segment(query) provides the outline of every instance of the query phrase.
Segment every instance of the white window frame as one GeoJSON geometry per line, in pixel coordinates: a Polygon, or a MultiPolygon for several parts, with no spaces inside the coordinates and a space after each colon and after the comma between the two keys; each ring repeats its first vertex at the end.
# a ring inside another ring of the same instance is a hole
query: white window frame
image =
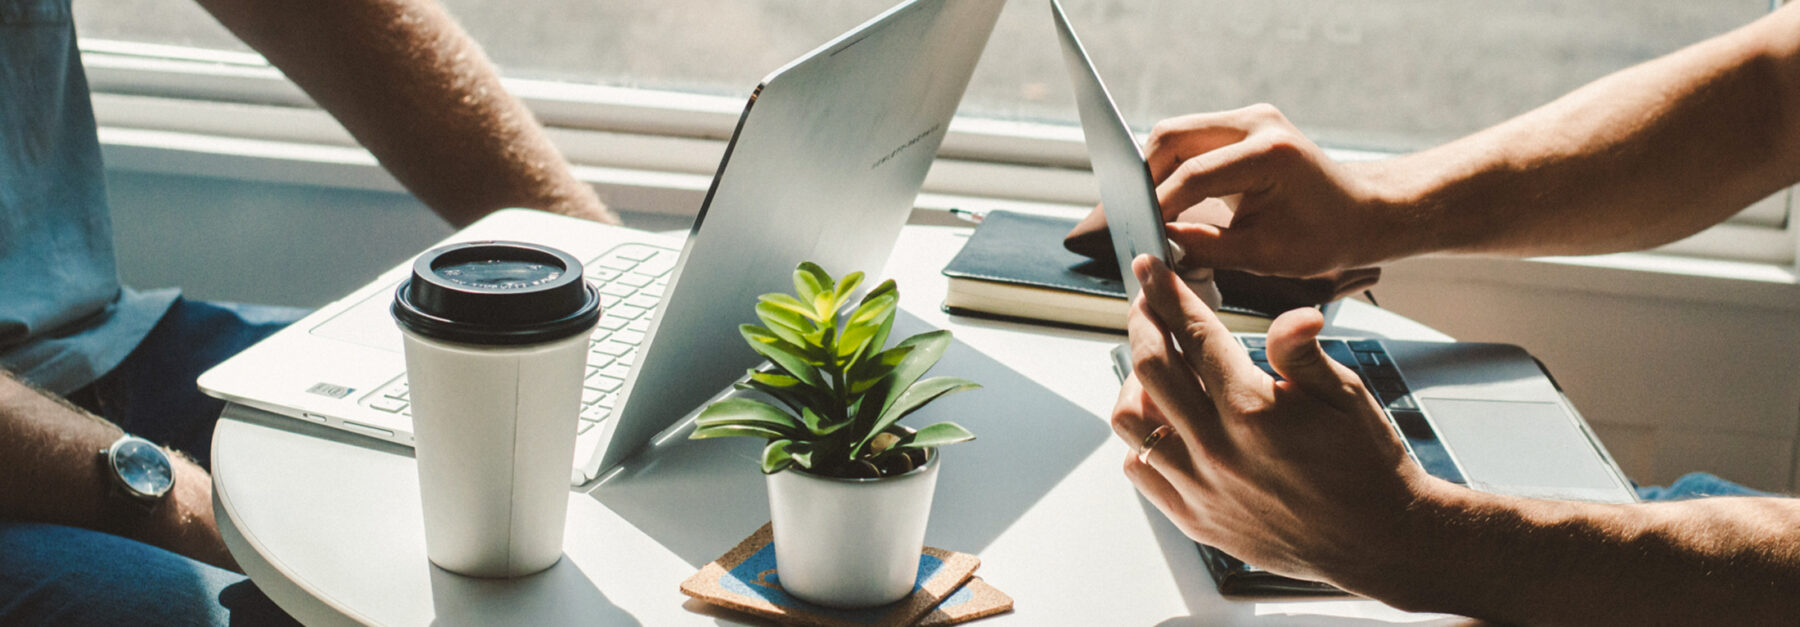
{"type": "MultiPolygon", "coordinates": [[[[109,167],[127,170],[393,191],[402,189],[353,138],[278,71],[256,54],[83,38],[80,43],[109,167]]],[[[610,204],[633,211],[689,216],[696,212],[743,106],[743,98],[506,78],[505,86],[528,104],[583,179],[595,185],[610,204]]],[[[917,204],[927,214],[955,207],[1000,208],[1076,216],[1098,200],[1079,127],[959,117],[952,124],[917,204]]],[[[1795,285],[1800,241],[1792,216],[1795,193],[1792,188],[1766,199],[1732,220],[1652,252],[1539,262],[1795,285]]],[[[1327,149],[1338,159],[1379,159],[1388,154],[1327,149]]]]}

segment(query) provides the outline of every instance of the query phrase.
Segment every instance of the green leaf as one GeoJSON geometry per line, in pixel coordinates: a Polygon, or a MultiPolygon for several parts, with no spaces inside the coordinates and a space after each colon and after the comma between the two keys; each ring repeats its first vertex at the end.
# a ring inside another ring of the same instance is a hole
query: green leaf
{"type": "Polygon", "coordinates": [[[950,422],[942,422],[920,429],[896,445],[896,449],[926,449],[976,439],[974,434],[958,424],[950,422]]]}
{"type": "Polygon", "coordinates": [[[756,314],[761,321],[765,323],[767,329],[788,342],[803,349],[807,348],[811,343],[804,336],[817,328],[803,315],[765,301],[758,304],[755,309],[756,314]]]}
{"type": "Polygon", "coordinates": [[[751,348],[788,374],[811,386],[824,387],[816,369],[818,361],[806,355],[802,349],[790,343],[768,329],[750,324],[740,325],[740,333],[751,348]]]}
{"type": "Polygon", "coordinates": [[[862,302],[867,302],[878,296],[888,293],[894,293],[898,296],[897,284],[891,279],[887,279],[864,295],[862,302]]]}
{"type": "Polygon", "coordinates": [[[717,427],[740,427],[771,430],[783,437],[793,437],[804,433],[804,426],[792,416],[763,401],[746,398],[728,398],[708,405],[696,419],[697,433],[717,427]]]}
{"type": "Polygon", "coordinates": [[[770,439],[783,437],[783,433],[765,428],[736,425],[725,425],[716,427],[698,428],[688,437],[692,439],[703,439],[723,437],[752,437],[770,439]]]}
{"type": "Polygon", "coordinates": [[[832,320],[835,318],[836,304],[833,292],[828,291],[820,293],[813,297],[812,304],[819,318],[829,327],[833,324],[832,320]]]}
{"type": "Polygon", "coordinates": [[[737,390],[757,392],[770,396],[787,407],[791,411],[798,414],[806,405],[795,393],[795,388],[785,389],[773,388],[751,381],[741,381],[733,384],[733,388],[737,390]]]}
{"type": "MultiPolygon", "coordinates": [[[[873,385],[874,381],[892,370],[891,363],[887,367],[867,368],[864,364],[874,357],[882,354],[898,310],[897,306],[883,316],[879,327],[860,352],[856,353],[849,361],[846,369],[853,372],[851,380],[854,394],[861,394],[873,385]]],[[[898,292],[891,279],[886,281],[864,296],[862,303],[868,303],[887,294],[893,294],[897,302],[898,292]]]]}
{"type": "MultiPolygon", "coordinates": [[[[885,344],[891,332],[898,308],[896,308],[885,315],[877,332],[870,340],[868,352],[872,354],[882,351],[885,344]]],[[[896,303],[898,296],[897,291],[896,294],[896,303]]]]}
{"type": "Polygon", "coordinates": [[[788,448],[796,465],[804,469],[812,469],[813,448],[811,443],[801,442],[797,442],[788,448]]]}
{"type": "Polygon", "coordinates": [[[792,455],[787,449],[794,441],[783,439],[776,439],[768,442],[762,452],[761,465],[762,471],[766,474],[772,474],[788,467],[793,464],[792,455]]]}
{"type": "Polygon", "coordinates": [[[762,469],[765,474],[774,474],[794,464],[810,470],[812,462],[812,444],[805,442],[799,442],[783,439],[771,440],[764,448],[762,459],[762,469]]]}
{"type": "Polygon", "coordinates": [[[803,423],[814,438],[824,438],[837,432],[852,423],[846,419],[830,423],[828,419],[818,414],[810,407],[803,407],[801,410],[803,423]]]}
{"type": "Polygon", "coordinates": [[[843,333],[837,344],[837,356],[841,359],[848,359],[861,354],[869,343],[895,314],[897,302],[895,295],[887,294],[870,301],[864,301],[852,315],[847,319],[843,333]]]}
{"type": "Polygon", "coordinates": [[[800,263],[795,270],[794,279],[795,290],[799,301],[806,303],[816,302],[818,295],[832,291],[833,281],[832,277],[816,264],[810,261],[800,263]]]}
{"type": "Polygon", "coordinates": [[[828,405],[831,398],[826,392],[786,375],[775,373],[760,372],[753,369],[747,379],[734,384],[734,388],[759,392],[775,399],[785,405],[795,414],[801,413],[804,408],[828,405]]]}
{"type": "Polygon", "coordinates": [[[810,407],[803,407],[801,410],[801,420],[811,434],[818,435],[823,426],[824,418],[818,414],[810,407]]]}
{"type": "Polygon", "coordinates": [[[892,315],[897,305],[898,294],[888,293],[872,299],[864,300],[857,308],[850,317],[847,324],[851,326],[864,326],[873,329],[879,327],[881,322],[887,317],[892,315]]]}
{"type": "Polygon", "coordinates": [[[834,312],[844,307],[849,301],[855,290],[861,283],[865,277],[864,273],[857,271],[843,277],[835,287],[832,306],[834,312]]]}
{"type": "Polygon", "coordinates": [[[869,400],[879,400],[876,406],[865,405],[862,411],[874,411],[884,415],[895,399],[928,371],[941,357],[952,339],[950,332],[945,329],[912,336],[898,343],[890,352],[905,347],[911,347],[888,374],[867,390],[869,400]]]}
{"type": "Polygon", "coordinates": [[[777,373],[767,373],[751,369],[748,375],[750,379],[762,384],[777,388],[787,388],[796,386],[801,384],[801,381],[793,377],[777,373]]]}
{"type": "Polygon", "coordinates": [[[907,388],[894,402],[884,409],[875,421],[871,431],[856,448],[860,450],[875,434],[882,432],[907,415],[936,399],[952,393],[980,388],[980,385],[968,380],[952,377],[936,377],[920,381],[907,388]]]}
{"type": "Polygon", "coordinates": [[[759,302],[764,303],[787,310],[804,317],[815,324],[811,325],[816,328],[816,323],[820,321],[813,310],[802,301],[789,294],[777,293],[770,293],[759,296],[759,302]]]}
{"type": "Polygon", "coordinates": [[[853,368],[850,392],[853,396],[860,396],[879,383],[895,369],[915,347],[909,346],[898,346],[856,363],[853,368]]]}

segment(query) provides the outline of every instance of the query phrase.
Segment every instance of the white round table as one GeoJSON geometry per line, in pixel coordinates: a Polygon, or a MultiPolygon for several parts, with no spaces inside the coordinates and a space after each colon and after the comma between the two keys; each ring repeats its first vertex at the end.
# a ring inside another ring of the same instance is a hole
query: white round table
{"type": "MultiPolygon", "coordinates": [[[[688,441],[679,429],[586,492],[571,492],[563,561],[544,573],[514,580],[476,580],[434,568],[425,557],[416,470],[409,450],[233,404],[217,424],[213,454],[216,512],[227,545],[248,574],[280,606],[307,624],[588,624],[707,625],[753,619],[688,599],[677,585],[769,520],[762,477],[756,467],[760,443],[741,438],[688,441]]],[[[1015,599],[1015,610],[982,624],[1062,625],[1241,624],[1287,625],[1453,621],[1447,617],[1408,614],[1363,599],[1227,600],[1217,593],[1191,542],[1138,494],[1119,470],[1127,450],[1106,424],[1119,387],[1107,353],[1123,336],[948,316],[939,307],[947,282],[938,272],[967,238],[967,228],[907,226],[887,271],[902,287],[903,327],[952,329],[957,340],[934,372],[983,382],[985,390],[945,400],[912,421],[955,419],[979,435],[976,441],[947,448],[926,544],[980,556],[979,576],[1015,599]]],[[[1364,303],[1348,301],[1335,309],[1329,332],[1340,335],[1447,340],[1442,334],[1364,303]]]]}

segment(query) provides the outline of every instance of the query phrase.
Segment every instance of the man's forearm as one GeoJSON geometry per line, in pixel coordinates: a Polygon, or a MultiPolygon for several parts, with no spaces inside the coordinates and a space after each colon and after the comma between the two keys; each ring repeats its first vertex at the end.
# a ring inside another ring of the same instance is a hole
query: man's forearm
{"type": "Polygon", "coordinates": [[[254,0],[199,0],[216,18],[267,58],[343,124],[411,192],[452,224],[462,226],[496,209],[513,206],[536,208],[616,223],[588,186],[577,180],[528,110],[502,88],[492,63],[438,4],[427,0],[334,0],[314,2],[262,2],[254,0]]]}
{"type": "Polygon", "coordinates": [[[5,454],[0,456],[0,518],[65,525],[103,531],[139,540],[226,568],[237,567],[218,537],[212,510],[210,475],[191,461],[174,456],[175,485],[164,501],[148,514],[139,515],[127,505],[111,503],[99,452],[123,433],[116,426],[16,380],[0,370],[0,442],[5,442],[5,454]]]}
{"type": "Polygon", "coordinates": [[[0,442],[6,442],[6,455],[0,457],[0,500],[6,518],[97,528],[103,517],[104,476],[96,454],[122,434],[120,428],[48,396],[0,371],[0,442]]]}
{"type": "Polygon", "coordinates": [[[1434,498],[1424,499],[1422,520],[1432,521],[1414,531],[1415,545],[1380,568],[1347,582],[1353,589],[1408,609],[1456,613],[1514,624],[1627,625],[1674,624],[1788,624],[1800,617],[1800,500],[1771,498],[1714,498],[1673,503],[1610,505],[1497,497],[1446,485],[1434,498]]]}
{"type": "Polygon", "coordinates": [[[1670,55],[1611,75],[1527,114],[1445,146],[1366,168],[1396,192],[1395,203],[1411,212],[1413,252],[1445,251],[1511,255],[1590,254],[1647,248],[1687,236],[1800,179],[1800,6],[1790,6],[1753,24],[1670,55]]]}

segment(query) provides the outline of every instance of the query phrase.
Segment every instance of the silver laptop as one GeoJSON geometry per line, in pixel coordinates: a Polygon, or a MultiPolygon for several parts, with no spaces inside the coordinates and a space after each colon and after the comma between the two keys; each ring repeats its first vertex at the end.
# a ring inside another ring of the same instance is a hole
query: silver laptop
{"type": "MultiPolygon", "coordinates": [[[[751,96],[688,238],[684,240],[527,210],[499,211],[445,240],[507,239],[533,241],[564,249],[582,260],[603,294],[603,317],[592,340],[572,483],[590,483],[761,362],[742,342],[736,327],[751,318],[756,295],[791,289],[792,271],[800,261],[813,260],[838,276],[857,270],[879,277],[1001,9],[1004,0],[908,0],[768,75],[751,96]]],[[[399,333],[387,311],[394,289],[407,274],[410,261],[203,374],[198,383],[209,394],[233,402],[409,446],[412,436],[399,333]]]]}
{"type": "MultiPolygon", "coordinates": [[[[1498,344],[1327,338],[1321,341],[1332,358],[1357,371],[1385,407],[1389,417],[1413,457],[1431,474],[1478,490],[1509,495],[1617,503],[1635,502],[1636,496],[1628,480],[1556,384],[1534,358],[1516,346],[1498,344]]],[[[1160,247],[1162,216],[1141,148],[1111,99],[1058,2],[1050,0],[1077,101],[1092,166],[1101,185],[1109,227],[1117,243],[1120,237],[1159,238],[1115,247],[1122,268],[1128,268],[1133,256],[1160,247]]],[[[1261,335],[1239,334],[1254,360],[1271,375],[1261,335]]],[[[1114,359],[1122,377],[1130,361],[1114,359]]]]}

